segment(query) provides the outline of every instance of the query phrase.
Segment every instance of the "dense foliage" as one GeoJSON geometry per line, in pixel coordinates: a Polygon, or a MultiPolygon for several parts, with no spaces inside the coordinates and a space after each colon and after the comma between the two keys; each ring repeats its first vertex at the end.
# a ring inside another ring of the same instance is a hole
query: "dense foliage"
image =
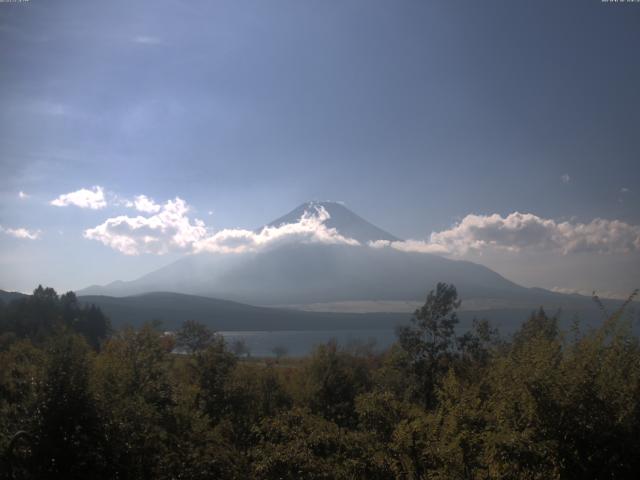
{"type": "Polygon", "coordinates": [[[472,331],[456,336],[458,298],[455,288],[441,283],[407,326],[398,329],[398,343],[383,353],[363,344],[342,348],[334,342],[319,346],[307,359],[251,359],[228,347],[221,337],[199,324],[188,321],[176,335],[167,335],[154,326],[110,332],[107,320],[97,308],[79,306],[72,292],[58,297],[54,290],[38,288],[33,296],[0,307],[0,478],[229,479],[568,479],[637,478],[640,465],[640,345],[622,308],[589,332],[559,330],[557,321],[541,309],[533,314],[511,339],[502,339],[487,321],[476,322],[472,331]]]}
{"type": "Polygon", "coordinates": [[[107,337],[111,329],[109,321],[99,308],[92,305],[88,306],[81,306],[75,294],[71,292],[58,296],[54,289],[38,286],[31,295],[4,305],[0,300],[0,346],[6,346],[16,339],[29,339],[34,345],[41,345],[49,340],[55,334],[63,331],[72,332],[83,336],[87,343],[96,350],[100,344],[107,337]]]}

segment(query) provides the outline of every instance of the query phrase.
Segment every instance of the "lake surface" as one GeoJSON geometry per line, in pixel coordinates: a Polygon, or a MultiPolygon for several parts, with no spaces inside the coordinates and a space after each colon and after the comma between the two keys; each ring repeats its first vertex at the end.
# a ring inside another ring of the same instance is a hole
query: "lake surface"
{"type": "Polygon", "coordinates": [[[244,340],[248,347],[252,356],[266,357],[275,356],[273,349],[277,347],[283,347],[287,352],[286,356],[303,356],[309,354],[315,346],[322,344],[334,339],[342,346],[347,346],[357,344],[373,344],[375,350],[382,350],[388,348],[396,339],[395,331],[391,329],[367,329],[365,330],[337,330],[315,331],[296,331],[292,330],[276,331],[223,331],[219,332],[229,344],[237,340],[244,340]]]}
{"type": "MultiPolygon", "coordinates": [[[[363,344],[373,343],[375,351],[381,351],[392,345],[397,339],[395,328],[367,329],[304,330],[243,331],[218,331],[230,345],[237,340],[243,340],[249,348],[251,356],[264,357],[274,357],[273,349],[277,347],[284,347],[287,351],[286,356],[298,357],[308,355],[318,345],[335,339],[341,347],[348,346],[356,343],[363,344]]],[[[506,311],[499,315],[493,312],[492,325],[498,328],[502,335],[510,335],[528,315],[522,312],[515,316],[512,311],[506,311]],[[521,321],[513,322],[514,317],[521,321]]],[[[460,335],[472,329],[472,321],[475,316],[463,314],[456,329],[456,334],[460,335]]]]}
{"type": "MultiPolygon", "coordinates": [[[[363,344],[374,343],[374,350],[380,351],[386,349],[398,339],[394,328],[376,329],[307,330],[242,331],[219,331],[230,345],[237,340],[243,340],[249,348],[251,356],[266,357],[275,356],[273,349],[277,347],[283,347],[287,351],[286,355],[295,357],[307,355],[318,345],[334,339],[342,346],[348,346],[356,343],[363,344]]],[[[504,310],[491,312],[491,325],[497,328],[503,338],[508,339],[531,313],[523,311],[504,310]]],[[[581,317],[581,326],[583,331],[602,325],[602,318],[600,312],[585,312],[581,317]]],[[[459,323],[456,329],[456,334],[461,335],[471,329],[473,317],[482,318],[482,315],[469,315],[462,312],[459,323]]],[[[559,325],[560,329],[569,332],[576,316],[560,316],[559,325]]],[[[634,331],[640,335],[640,313],[633,316],[638,319],[634,322],[634,331]]]]}
{"type": "MultiPolygon", "coordinates": [[[[348,346],[355,343],[365,344],[371,342],[375,344],[374,350],[381,351],[392,345],[397,339],[394,327],[387,328],[316,330],[284,330],[262,331],[218,331],[226,340],[230,344],[237,340],[244,340],[250,350],[251,356],[266,357],[275,356],[272,350],[276,347],[284,347],[287,351],[286,355],[296,357],[308,355],[318,345],[335,339],[340,346],[348,346]]],[[[513,331],[512,315],[503,315],[494,319],[493,325],[499,327],[502,333],[513,331]]],[[[460,322],[456,330],[459,335],[471,328],[473,316],[468,315],[461,315],[460,322]]],[[[410,324],[407,320],[404,325],[410,324]]],[[[522,312],[520,317],[524,318],[522,312]]]]}

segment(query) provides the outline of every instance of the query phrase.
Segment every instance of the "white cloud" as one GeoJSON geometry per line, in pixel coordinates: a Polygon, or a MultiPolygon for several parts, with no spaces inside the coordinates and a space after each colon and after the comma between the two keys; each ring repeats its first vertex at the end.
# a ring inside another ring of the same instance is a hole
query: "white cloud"
{"type": "Polygon", "coordinates": [[[142,35],[138,35],[140,36],[136,36],[132,39],[134,43],[136,43],[146,45],[159,45],[163,42],[162,41],[159,37],[142,35]]]}
{"type": "Polygon", "coordinates": [[[330,216],[324,208],[316,208],[314,212],[306,212],[297,223],[282,225],[278,227],[266,227],[258,232],[241,229],[225,229],[212,234],[200,219],[191,220],[188,216],[189,207],[181,198],[175,200],[166,202],[158,213],[149,217],[139,216],[135,217],[121,216],[110,218],[100,225],[84,232],[85,238],[99,241],[106,245],[127,255],[136,255],[144,253],[157,254],[164,254],[176,249],[189,252],[240,253],[253,251],[282,242],[293,241],[354,245],[360,245],[357,241],[340,235],[335,229],[326,227],[325,223],[330,216]]]}
{"type": "MultiPolygon", "coordinates": [[[[127,255],[150,254],[163,254],[176,250],[188,252],[240,253],[255,251],[284,242],[360,245],[355,239],[345,237],[334,228],[327,227],[326,222],[331,215],[322,207],[315,207],[305,212],[296,223],[265,227],[259,231],[240,229],[228,229],[212,232],[201,219],[190,219],[188,203],[178,197],[160,205],[144,195],[137,195],[133,201],[123,200],[117,204],[132,207],[147,215],[111,217],[101,224],[84,232],[86,238],[98,241],[127,255]]],[[[370,248],[391,248],[401,251],[462,256],[473,252],[494,251],[520,252],[524,251],[553,252],[564,254],[583,252],[607,254],[640,252],[640,227],[617,220],[595,219],[588,223],[569,221],[560,222],[527,213],[514,212],[504,217],[498,214],[488,215],[468,215],[450,229],[432,233],[428,240],[378,241],[368,243],[370,248]]],[[[102,193],[101,187],[94,187],[96,192],[83,190],[62,196],[60,202],[66,204],[79,204],[76,200],[65,198],[80,192],[93,194],[102,193]]]]}
{"type": "Polygon", "coordinates": [[[585,289],[578,289],[562,287],[552,287],[550,290],[557,293],[570,294],[577,294],[590,297],[595,293],[598,297],[602,298],[615,299],[625,300],[629,297],[629,293],[625,293],[609,291],[597,291],[585,289]]]}
{"type": "Polygon", "coordinates": [[[398,250],[408,252],[443,254],[449,253],[448,249],[444,245],[418,240],[410,240],[398,241],[380,240],[369,242],[369,246],[375,248],[382,248],[389,247],[398,250]]]}
{"type": "Polygon", "coordinates": [[[458,224],[447,230],[432,233],[428,241],[411,240],[391,242],[382,240],[370,243],[370,247],[379,248],[388,247],[403,251],[446,254],[461,256],[471,252],[482,252],[487,250],[517,252],[528,251],[556,252],[562,254],[585,252],[608,254],[636,252],[640,251],[640,226],[628,224],[618,220],[595,219],[588,223],[560,222],[550,219],[545,219],[532,214],[515,212],[503,217],[498,214],[488,215],[468,215],[458,224]]]}
{"type": "Polygon", "coordinates": [[[564,173],[566,174],[561,175],[561,181],[566,184],[570,182],[571,178],[568,174],[564,173]]]}
{"type": "Polygon", "coordinates": [[[17,229],[10,228],[6,228],[0,225],[0,232],[7,234],[16,238],[23,239],[35,240],[39,238],[41,233],[39,230],[33,231],[23,228],[15,228],[17,229]]]}
{"type": "Polygon", "coordinates": [[[207,231],[203,222],[197,219],[192,222],[186,215],[189,209],[188,204],[176,196],[176,200],[168,200],[161,208],[160,212],[149,217],[139,216],[135,217],[121,216],[110,218],[100,225],[94,228],[85,230],[84,234],[86,238],[96,240],[127,255],[137,255],[142,253],[163,254],[167,253],[172,249],[187,249],[197,240],[206,236],[207,231]]]}
{"type": "Polygon", "coordinates": [[[324,207],[315,207],[315,211],[306,211],[297,223],[284,224],[279,226],[265,227],[258,232],[236,229],[225,229],[198,241],[194,245],[194,251],[198,252],[235,253],[241,253],[249,251],[255,251],[266,246],[284,242],[295,241],[309,243],[342,244],[355,246],[360,244],[357,240],[345,237],[339,234],[335,228],[327,228],[325,222],[331,217],[324,207]]]}
{"type": "Polygon", "coordinates": [[[156,213],[160,211],[162,207],[154,202],[151,198],[147,197],[144,195],[139,195],[134,198],[133,205],[138,211],[146,213],[156,213]]]}
{"type": "Polygon", "coordinates": [[[99,209],[103,208],[107,206],[103,188],[99,186],[95,186],[90,189],[83,188],[76,191],[61,195],[50,202],[51,205],[61,207],[72,205],[82,208],[99,209]]]}
{"type": "Polygon", "coordinates": [[[109,193],[111,199],[109,203],[114,206],[124,206],[128,208],[133,208],[144,213],[156,213],[161,210],[162,206],[156,203],[153,199],[142,194],[135,196],[133,200],[123,197],[113,193],[109,193]]]}
{"type": "Polygon", "coordinates": [[[630,192],[630,189],[625,187],[623,187],[620,189],[620,193],[625,194],[630,192]]]}
{"type": "Polygon", "coordinates": [[[30,195],[22,191],[19,191],[18,196],[21,199],[27,199],[31,196],[30,195]]]}

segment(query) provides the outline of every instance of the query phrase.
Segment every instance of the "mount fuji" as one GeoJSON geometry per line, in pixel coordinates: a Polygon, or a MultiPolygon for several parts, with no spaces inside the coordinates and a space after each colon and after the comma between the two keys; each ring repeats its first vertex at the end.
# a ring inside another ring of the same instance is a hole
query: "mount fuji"
{"type": "Polygon", "coordinates": [[[189,255],[165,267],[128,282],[118,281],[102,286],[92,286],[79,291],[78,295],[106,295],[118,297],[163,291],[225,299],[255,305],[289,307],[313,310],[340,311],[411,311],[439,281],[456,285],[465,306],[478,310],[507,309],[531,309],[542,305],[555,309],[573,310],[591,307],[590,298],[574,295],[567,295],[536,288],[522,287],[484,266],[467,261],[455,260],[432,254],[400,251],[392,248],[371,248],[368,243],[380,240],[396,241],[401,239],[366,221],[339,202],[307,202],[256,231],[297,223],[306,212],[323,209],[328,215],[323,225],[346,238],[357,240],[359,245],[298,241],[280,242],[269,248],[237,254],[203,253],[189,255]]]}
{"type": "Polygon", "coordinates": [[[312,201],[303,203],[293,210],[266,225],[270,227],[277,227],[283,225],[296,223],[307,212],[319,209],[324,209],[330,216],[324,223],[327,228],[334,228],[338,232],[345,237],[354,239],[363,244],[376,240],[397,241],[400,239],[372,224],[350,210],[340,202],[318,201],[312,201]]]}

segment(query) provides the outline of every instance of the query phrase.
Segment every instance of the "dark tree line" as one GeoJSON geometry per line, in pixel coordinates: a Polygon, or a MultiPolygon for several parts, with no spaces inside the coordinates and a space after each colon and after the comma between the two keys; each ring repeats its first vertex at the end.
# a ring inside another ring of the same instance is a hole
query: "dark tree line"
{"type": "Polygon", "coordinates": [[[189,321],[172,337],[152,325],[109,333],[103,314],[78,305],[74,297],[39,288],[27,304],[3,306],[0,351],[0,473],[7,479],[10,464],[16,478],[219,479],[568,479],[637,478],[640,463],[640,346],[622,309],[588,332],[559,330],[557,320],[540,309],[529,318],[511,339],[501,338],[487,321],[476,322],[472,330],[458,337],[455,332],[459,302],[455,288],[441,283],[427,298],[425,305],[416,311],[410,324],[398,330],[398,342],[384,353],[376,352],[366,345],[341,347],[334,342],[319,346],[308,358],[269,360],[241,358],[220,337],[202,325],[189,321]]]}
{"type": "Polygon", "coordinates": [[[53,288],[44,288],[40,285],[34,290],[32,295],[24,298],[12,301],[7,305],[3,305],[0,301],[0,342],[9,343],[14,339],[28,339],[35,344],[41,344],[47,341],[51,336],[64,330],[81,335],[97,351],[101,342],[107,338],[111,329],[109,320],[96,305],[81,306],[75,294],[71,291],[59,296],[53,288]]]}

